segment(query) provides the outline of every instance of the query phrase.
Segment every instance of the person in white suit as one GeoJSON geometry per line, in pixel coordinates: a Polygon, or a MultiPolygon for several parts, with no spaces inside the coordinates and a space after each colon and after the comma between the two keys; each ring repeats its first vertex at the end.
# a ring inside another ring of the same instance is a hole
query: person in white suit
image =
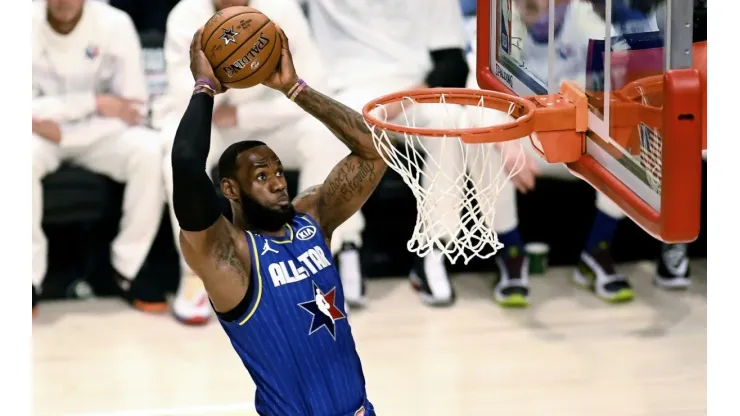
{"type": "MultiPolygon", "coordinates": [[[[323,125],[284,99],[283,95],[262,85],[246,89],[233,89],[216,96],[210,155],[219,155],[229,144],[246,139],[263,141],[278,152],[285,167],[300,170],[299,191],[322,182],[331,168],[349,152],[323,125]]],[[[315,86],[327,85],[318,50],[297,0],[181,0],[168,17],[164,50],[169,91],[154,105],[154,122],[161,130],[165,145],[163,174],[175,239],[179,251],[179,226],[172,210],[172,182],[171,149],[177,127],[193,90],[187,87],[192,81],[189,65],[189,47],[193,33],[218,10],[234,6],[249,6],[259,10],[283,28],[292,41],[290,46],[296,63],[302,68],[302,75],[307,82],[315,86]]],[[[173,313],[178,320],[186,324],[203,324],[213,316],[206,292],[200,280],[190,269],[180,254],[181,281],[173,306],[173,313]]],[[[358,213],[335,231],[332,248],[336,254],[343,243],[352,242],[353,235],[358,236],[364,226],[363,218],[358,213]]],[[[207,164],[209,171],[217,164],[217,157],[212,157],[207,164]]]]}
{"type": "MultiPolygon", "coordinates": [[[[359,112],[367,102],[382,95],[413,88],[440,87],[463,87],[469,70],[464,57],[465,31],[459,0],[305,0],[311,25],[324,62],[331,62],[330,87],[337,99],[359,112]]],[[[454,295],[445,271],[441,256],[436,252],[424,258],[415,258],[410,277],[422,300],[438,305],[451,304],[454,295]]],[[[363,275],[346,273],[341,275],[346,299],[353,305],[362,305],[365,301],[363,275]]],[[[420,125],[429,123],[432,113],[421,110],[416,120],[420,125]]],[[[388,120],[400,115],[400,105],[388,110],[388,120]]],[[[339,266],[342,271],[344,258],[339,257],[339,266]]]]}
{"type": "Polygon", "coordinates": [[[158,180],[161,170],[161,139],[155,131],[141,126],[143,107],[148,98],[140,43],[133,24],[128,15],[102,2],[79,0],[34,1],[32,12],[32,107],[33,125],[32,146],[32,281],[35,295],[40,288],[47,270],[47,241],[41,227],[43,210],[42,178],[67,161],[126,184],[120,230],[112,244],[112,261],[119,284],[134,305],[149,312],[163,311],[166,307],[163,291],[145,287],[135,279],[146,258],[158,230],[164,206],[163,181],[158,180]]]}

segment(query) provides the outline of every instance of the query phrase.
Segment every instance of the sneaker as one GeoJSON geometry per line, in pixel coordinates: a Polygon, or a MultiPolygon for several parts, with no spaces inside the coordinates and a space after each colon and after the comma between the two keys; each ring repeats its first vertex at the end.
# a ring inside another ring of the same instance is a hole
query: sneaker
{"type": "Polygon", "coordinates": [[[632,300],[634,296],[632,288],[629,282],[625,276],[616,273],[613,260],[608,245],[603,244],[595,251],[590,253],[585,251],[581,253],[580,261],[575,271],[573,278],[574,283],[582,287],[589,289],[594,292],[596,296],[610,303],[615,303],[626,302],[632,300]]]}
{"type": "Polygon", "coordinates": [[[136,278],[131,280],[121,275],[118,271],[114,270],[114,280],[122,292],[124,299],[136,309],[146,313],[164,313],[168,308],[165,292],[157,282],[154,282],[149,279],[136,278]]]}
{"type": "Polygon", "coordinates": [[[417,292],[422,302],[430,306],[448,306],[454,303],[455,299],[455,293],[452,287],[447,271],[443,255],[439,251],[435,250],[423,258],[415,256],[409,278],[412,286],[417,292]]]}
{"type": "Polygon", "coordinates": [[[354,307],[360,307],[364,306],[366,302],[365,295],[365,282],[362,274],[360,258],[360,252],[356,245],[351,243],[344,243],[341,250],[335,257],[335,264],[339,273],[347,306],[354,307]]]}
{"type": "Polygon", "coordinates": [[[212,315],[212,310],[208,295],[201,279],[193,273],[186,273],[182,278],[172,306],[172,311],[175,318],[180,322],[187,325],[204,325],[209,321],[212,315]]]}
{"type": "Polygon", "coordinates": [[[496,259],[496,264],[498,268],[498,277],[494,283],[493,293],[494,301],[505,307],[525,307],[529,305],[528,268],[528,259],[524,256],[520,254],[516,254],[505,259],[498,255],[496,259]]]}
{"type": "Polygon", "coordinates": [[[661,253],[657,261],[657,269],[653,281],[656,286],[666,289],[686,289],[691,285],[690,272],[689,259],[687,255],[687,250],[688,246],[685,244],[662,244],[661,253]]]}

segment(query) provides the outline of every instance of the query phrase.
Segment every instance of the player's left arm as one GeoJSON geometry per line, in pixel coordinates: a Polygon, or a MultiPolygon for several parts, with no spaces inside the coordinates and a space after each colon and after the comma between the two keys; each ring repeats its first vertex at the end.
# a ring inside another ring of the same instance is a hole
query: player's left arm
{"type": "Polygon", "coordinates": [[[320,121],[341,141],[349,148],[350,153],[335,166],[322,184],[306,191],[295,202],[296,210],[310,213],[319,222],[326,237],[330,238],[334,230],[362,207],[378,185],[386,169],[386,164],[373,143],[372,133],[367,127],[361,114],[307,86],[296,98],[295,102],[304,110],[320,121]]]}
{"type": "MultiPolygon", "coordinates": [[[[294,101],[302,109],[324,124],[333,134],[349,148],[350,153],[334,167],[322,185],[308,189],[293,202],[298,211],[309,213],[318,221],[326,238],[330,238],[334,230],[362,207],[379,183],[386,168],[386,164],[374,145],[372,135],[361,114],[323,94],[306,85],[297,95],[293,94],[294,101]]],[[[263,84],[287,94],[297,85],[298,79],[291,54],[288,39],[278,25],[277,30],[282,39],[281,59],[275,71],[263,84]]]]}

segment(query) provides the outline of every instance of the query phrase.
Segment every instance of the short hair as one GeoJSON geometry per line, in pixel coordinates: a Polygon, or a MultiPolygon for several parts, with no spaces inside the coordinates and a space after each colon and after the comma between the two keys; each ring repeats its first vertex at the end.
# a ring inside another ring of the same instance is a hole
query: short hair
{"type": "Polygon", "coordinates": [[[267,145],[261,141],[249,140],[237,142],[231,145],[224,151],[220,157],[218,165],[219,181],[223,180],[225,178],[235,179],[238,168],[238,163],[237,163],[239,155],[244,152],[253,148],[267,145]]]}

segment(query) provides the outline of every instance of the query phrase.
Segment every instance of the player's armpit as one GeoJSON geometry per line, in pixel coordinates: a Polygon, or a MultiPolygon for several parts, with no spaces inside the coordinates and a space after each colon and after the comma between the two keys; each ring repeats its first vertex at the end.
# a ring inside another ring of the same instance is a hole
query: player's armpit
{"type": "Polygon", "coordinates": [[[319,215],[316,209],[318,202],[321,185],[314,185],[301,192],[292,202],[296,211],[310,214],[317,222],[321,223],[319,215]]]}
{"type": "Polygon", "coordinates": [[[316,209],[322,227],[325,231],[327,236],[331,236],[333,231],[362,207],[376,188],[382,178],[387,166],[382,159],[366,159],[351,153],[335,166],[319,190],[318,201],[316,209]]]}
{"type": "Polygon", "coordinates": [[[222,216],[214,224],[205,231],[195,232],[181,231],[180,240],[183,255],[188,265],[202,280],[216,311],[223,313],[231,310],[239,304],[246,294],[250,283],[251,263],[249,247],[243,234],[239,231],[222,216]]]}

